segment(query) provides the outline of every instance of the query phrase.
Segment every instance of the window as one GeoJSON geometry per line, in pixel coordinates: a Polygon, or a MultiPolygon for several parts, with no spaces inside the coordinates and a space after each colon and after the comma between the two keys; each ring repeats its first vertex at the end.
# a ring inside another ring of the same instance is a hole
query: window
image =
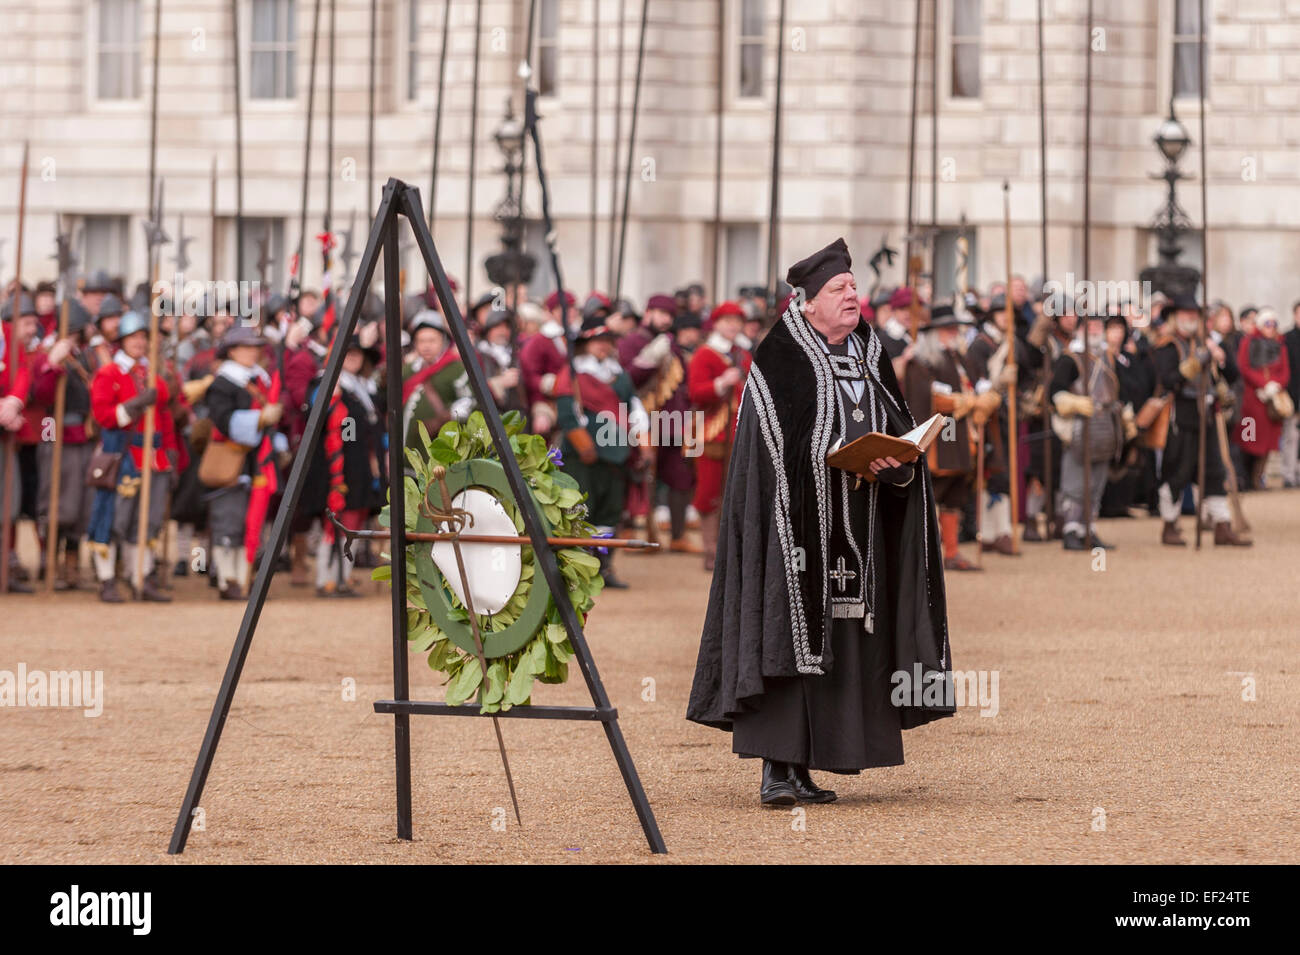
{"type": "Polygon", "coordinates": [[[758,98],[762,96],[764,45],[763,28],[764,0],[740,0],[737,60],[738,65],[737,88],[739,98],[758,98]]]}
{"type": "Polygon", "coordinates": [[[539,32],[537,42],[538,70],[538,91],[541,96],[552,96],[556,94],[558,87],[558,48],[559,0],[540,0],[539,32]]]}
{"type": "Polygon", "coordinates": [[[132,100],[140,97],[140,19],[139,0],[100,0],[98,10],[96,57],[97,75],[96,97],[101,100],[132,100]]]}
{"type": "Polygon", "coordinates": [[[405,45],[406,73],[406,87],[405,94],[407,101],[417,101],[419,93],[419,4],[418,0],[408,0],[407,6],[408,13],[406,25],[405,45]]]}
{"type": "Polygon", "coordinates": [[[978,99],[981,93],[980,58],[981,0],[952,0],[951,63],[951,82],[950,95],[954,98],[978,99]]]}
{"type": "Polygon", "coordinates": [[[128,216],[108,215],[88,215],[83,217],[79,252],[81,272],[88,274],[103,268],[110,276],[120,276],[128,272],[129,238],[130,220],[128,216]]]}
{"type": "Polygon", "coordinates": [[[759,261],[760,225],[752,223],[725,224],[725,290],[733,290],[746,285],[766,285],[766,277],[763,273],[764,264],[759,261]]]}
{"type": "Polygon", "coordinates": [[[1198,60],[1200,17],[1200,0],[1175,0],[1172,67],[1172,91],[1174,98],[1197,98],[1200,94],[1200,67],[1198,60]]]}
{"type": "Polygon", "coordinates": [[[250,99],[290,99],[296,96],[295,66],[296,62],[296,39],[295,0],[252,0],[252,28],[250,46],[250,99]]]}
{"type": "MultiPolygon", "coordinates": [[[[280,218],[265,218],[244,216],[242,220],[243,256],[239,265],[238,276],[240,281],[263,281],[261,261],[264,247],[266,256],[263,292],[268,292],[285,287],[284,264],[286,260],[284,245],[284,220],[280,218]]],[[[232,261],[237,250],[235,221],[233,217],[228,219],[229,227],[227,233],[235,247],[230,250],[230,258],[226,261],[232,261]]],[[[319,258],[319,244],[313,242],[317,253],[319,258]]],[[[309,255],[313,251],[309,248],[304,254],[309,255]]]]}

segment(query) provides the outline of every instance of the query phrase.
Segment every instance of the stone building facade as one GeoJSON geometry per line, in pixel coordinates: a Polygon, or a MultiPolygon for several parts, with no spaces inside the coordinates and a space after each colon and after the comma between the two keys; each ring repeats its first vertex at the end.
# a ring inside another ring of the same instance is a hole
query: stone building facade
{"type": "MultiPolygon", "coordinates": [[[[922,15],[915,199],[918,222],[937,225],[937,284],[952,286],[954,238],[965,225],[972,247],[970,281],[983,287],[1005,274],[1002,181],[1010,183],[1012,268],[1030,278],[1041,274],[1036,0],[804,0],[788,4],[784,35],[778,35],[779,0],[650,0],[622,289],[636,299],[695,280],[734,287],[764,280],[778,41],[785,46],[778,269],[842,233],[851,243],[863,287],[873,280],[865,262],[883,241],[898,249],[904,232],[914,23],[922,15]],[[718,120],[723,134],[720,235],[714,228],[718,120]],[[938,108],[937,183],[931,188],[931,83],[938,108]]],[[[144,279],[155,0],[3,0],[5,30],[0,35],[0,275],[12,275],[21,148],[32,147],[23,277],[48,277],[57,212],[75,229],[85,265],[144,279]]],[[[1289,267],[1300,258],[1300,0],[1207,0],[1210,296],[1289,309],[1300,288],[1289,267]]],[[[1091,274],[1100,281],[1127,281],[1156,256],[1149,226],[1163,199],[1162,163],[1151,140],[1171,101],[1192,138],[1178,197],[1194,225],[1202,219],[1194,0],[1094,0],[1091,274]]],[[[375,168],[367,168],[372,0],[335,0],[334,159],[327,157],[326,104],[331,0],[322,0],[305,272],[308,285],[320,282],[319,245],[329,174],[336,229],[355,218],[358,247],[383,180],[392,175],[419,185],[428,199],[444,0],[375,0],[375,168]]],[[[616,116],[626,142],[642,4],[632,0],[537,0],[542,129],[566,280],[576,289],[610,288],[614,216],[623,198],[614,185],[616,116]]],[[[157,169],[165,184],[168,232],[191,235],[189,277],[208,279],[215,245],[217,278],[235,277],[234,85],[231,3],[222,0],[162,0],[157,169]]],[[[271,284],[284,287],[287,260],[297,242],[314,0],[238,0],[244,150],[245,278],[255,277],[256,238],[271,236],[271,284]]],[[[1049,268],[1054,277],[1083,273],[1082,212],[1086,14],[1085,0],[1045,0],[1049,268]]],[[[523,101],[516,73],[528,16],[528,0],[482,0],[473,227],[474,289],[487,287],[481,261],[500,248],[492,211],[506,188],[493,136],[511,99],[517,114],[523,101]]],[[[464,274],[476,0],[451,0],[435,237],[450,274],[464,274]]],[[[531,221],[541,213],[533,179],[524,196],[531,221]]],[[[1185,261],[1201,264],[1200,236],[1190,236],[1185,261]]],[[[901,255],[882,280],[901,281],[901,255]]],[[[540,227],[533,222],[530,250],[540,252],[540,227]]],[[[412,259],[408,285],[424,277],[412,259]]]]}

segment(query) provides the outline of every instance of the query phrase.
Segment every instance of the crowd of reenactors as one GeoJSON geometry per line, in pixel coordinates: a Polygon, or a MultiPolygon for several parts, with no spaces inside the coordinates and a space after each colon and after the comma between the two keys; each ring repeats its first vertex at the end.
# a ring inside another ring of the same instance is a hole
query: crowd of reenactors
{"type": "MultiPolygon", "coordinates": [[[[604,534],[666,536],[666,549],[712,560],[732,437],[752,351],[789,304],[793,290],[744,287],[735,299],[710,304],[701,285],[649,297],[642,307],[595,292],[529,301],[526,288],[489,290],[464,308],[475,353],[460,355],[432,289],[403,301],[403,354],[386,355],[382,302],[372,293],[361,308],[358,329],[345,343],[336,340],[340,302],[311,292],[269,298],[247,315],[218,301],[175,307],[141,285],[128,297],[121,281],[94,271],[68,296],[65,334],[53,284],[6,290],[0,368],[0,423],[11,480],[10,591],[28,592],[51,577],[54,590],[96,589],[102,601],[169,601],[173,578],[204,574],[220,599],[243,600],[315,401],[328,401],[325,423],[280,561],[293,583],[330,598],[357,594],[353,567],[375,562],[368,549],[348,556],[330,515],[351,528],[371,524],[386,498],[386,374],[401,373],[404,441],[418,445],[418,421],[434,433],[449,420],[465,421],[477,406],[464,363],[479,361],[498,411],[519,411],[531,431],[545,435],[586,494],[587,519],[604,534]],[[319,395],[325,360],[335,347],[345,348],[341,377],[331,396],[319,395]],[[18,561],[16,533],[33,527],[41,562],[29,568],[18,561]]],[[[1022,542],[1060,540],[1068,551],[1109,547],[1095,532],[1095,519],[1145,509],[1162,518],[1162,544],[1186,546],[1178,518],[1190,509],[1221,546],[1249,545],[1227,503],[1228,491],[1261,488],[1267,455],[1280,449],[1286,486],[1297,482],[1297,379],[1289,371],[1300,358],[1300,330],[1280,335],[1272,310],[1214,305],[1207,320],[1187,295],[1094,307],[1062,295],[1036,295],[1017,277],[1010,285],[939,302],[909,287],[876,289],[861,301],[862,316],[883,340],[916,421],[941,412],[953,427],[930,451],[946,569],[976,569],[958,547],[975,539],[980,551],[1013,556],[1022,542]],[[1194,506],[1202,436],[1206,442],[1204,501],[1194,506]],[[1010,442],[1017,442],[1018,474],[1010,470],[1010,442]],[[1017,408],[1016,435],[1009,434],[1011,400],[1017,408]],[[1013,481],[1021,508],[1011,512],[1013,481]]],[[[601,558],[607,585],[622,588],[608,554],[601,558]]]]}

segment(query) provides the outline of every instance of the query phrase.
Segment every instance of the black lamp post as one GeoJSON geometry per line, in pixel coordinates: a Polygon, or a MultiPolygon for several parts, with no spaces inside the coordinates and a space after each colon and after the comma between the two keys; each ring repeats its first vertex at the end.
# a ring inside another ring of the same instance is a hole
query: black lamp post
{"type": "MultiPolygon", "coordinates": [[[[505,118],[494,133],[494,139],[503,156],[507,187],[506,195],[498,204],[494,212],[494,219],[502,224],[503,230],[501,240],[504,250],[487,258],[484,265],[490,281],[495,285],[508,290],[520,283],[530,283],[536,263],[534,257],[522,251],[524,224],[519,189],[525,138],[524,124],[514,116],[511,103],[507,97],[505,118]]],[[[506,300],[514,302],[509,295],[506,300]]]]}
{"type": "Polygon", "coordinates": [[[1192,267],[1178,264],[1178,259],[1182,251],[1181,236],[1192,229],[1190,219],[1178,203],[1176,193],[1176,182],[1188,178],[1178,169],[1178,163],[1190,143],[1190,138],[1186,129],[1176,116],[1171,96],[1169,115],[1161,124],[1153,140],[1166,162],[1165,172],[1151,176],[1166,181],[1168,190],[1165,203],[1151,224],[1158,238],[1158,264],[1144,269],[1140,277],[1143,282],[1150,282],[1152,289],[1170,296],[1181,294],[1194,295],[1200,280],[1200,271],[1192,267]]]}

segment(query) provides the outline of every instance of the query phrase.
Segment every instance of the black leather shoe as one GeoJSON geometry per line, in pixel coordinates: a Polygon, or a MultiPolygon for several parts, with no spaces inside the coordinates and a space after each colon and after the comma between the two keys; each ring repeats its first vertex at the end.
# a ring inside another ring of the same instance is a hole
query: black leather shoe
{"type": "Polygon", "coordinates": [[[763,806],[793,806],[797,801],[796,793],[788,778],[787,764],[775,761],[764,759],[760,792],[760,799],[763,806]]]}
{"type": "Polygon", "coordinates": [[[1084,551],[1088,549],[1084,541],[1083,535],[1075,532],[1069,532],[1064,535],[1063,546],[1065,550],[1072,551],[1084,551]]]}
{"type": "Polygon", "coordinates": [[[787,765],[787,778],[797,797],[800,801],[816,803],[828,803],[837,800],[837,794],[833,791],[818,787],[811,778],[807,767],[801,766],[792,763],[787,765]]]}
{"type": "Polygon", "coordinates": [[[1090,547],[1094,549],[1099,548],[1105,550],[1110,550],[1115,549],[1115,546],[1102,541],[1094,532],[1091,537],[1090,547]]]}

